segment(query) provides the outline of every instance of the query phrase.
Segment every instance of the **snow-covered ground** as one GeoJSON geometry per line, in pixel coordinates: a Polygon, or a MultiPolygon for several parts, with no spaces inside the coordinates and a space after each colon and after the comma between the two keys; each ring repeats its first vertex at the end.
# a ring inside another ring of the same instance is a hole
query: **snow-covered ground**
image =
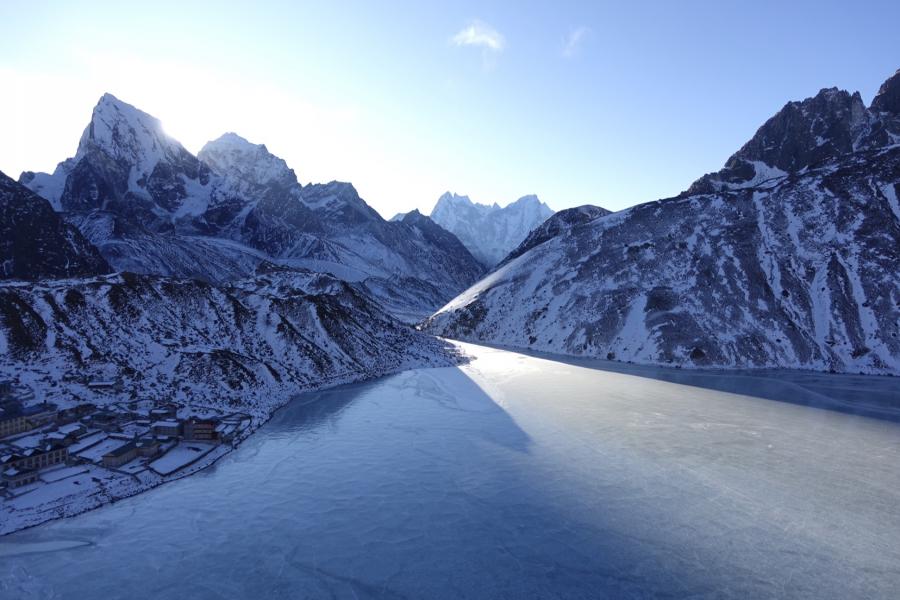
{"type": "Polygon", "coordinates": [[[803,373],[733,374],[677,371],[678,383],[666,380],[675,370],[641,367],[632,373],[602,370],[583,364],[466,345],[476,360],[459,368],[425,369],[301,396],[211,470],[73,519],[61,520],[1,538],[0,598],[72,597],[191,598],[303,597],[368,598],[596,598],[600,597],[787,598],[895,598],[900,585],[900,470],[900,424],[827,409],[875,395],[883,417],[900,417],[900,379],[803,373]]]}
{"type": "Polygon", "coordinates": [[[160,458],[147,465],[153,470],[161,475],[169,475],[199,460],[208,454],[215,448],[214,444],[203,443],[199,442],[183,442],[170,450],[160,458]]]}

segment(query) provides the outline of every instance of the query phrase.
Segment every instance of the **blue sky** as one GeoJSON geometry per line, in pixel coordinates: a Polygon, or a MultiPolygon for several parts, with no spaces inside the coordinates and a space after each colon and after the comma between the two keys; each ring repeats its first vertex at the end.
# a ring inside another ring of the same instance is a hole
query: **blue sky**
{"type": "Polygon", "coordinates": [[[703,173],[715,170],[788,100],[805,98],[831,85],[860,91],[868,104],[882,81],[900,67],[899,2],[391,2],[181,2],[2,2],[0,11],[5,33],[0,39],[0,131],[0,169],[16,178],[22,169],[47,170],[72,154],[94,104],[106,90],[160,118],[169,132],[193,152],[225,131],[234,131],[284,157],[304,183],[336,179],[352,181],[365,199],[385,216],[417,207],[427,212],[446,189],[471,196],[475,201],[506,203],[535,192],[556,210],[588,202],[616,209],[677,194],[703,173]]]}

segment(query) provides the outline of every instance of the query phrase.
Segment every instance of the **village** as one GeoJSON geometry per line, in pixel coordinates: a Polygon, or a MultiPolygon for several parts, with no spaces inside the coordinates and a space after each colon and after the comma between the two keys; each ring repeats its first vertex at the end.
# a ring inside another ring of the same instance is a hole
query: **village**
{"type": "MultiPolygon", "coordinates": [[[[57,504],[65,498],[96,496],[90,504],[108,501],[180,476],[200,466],[205,466],[229,450],[250,431],[252,416],[242,413],[228,413],[215,409],[195,409],[168,402],[141,400],[98,405],[87,401],[62,408],[36,397],[31,392],[8,381],[0,381],[0,499],[14,510],[57,504]]],[[[116,391],[117,381],[91,381],[86,384],[100,395],[105,391],[116,391]]]]}

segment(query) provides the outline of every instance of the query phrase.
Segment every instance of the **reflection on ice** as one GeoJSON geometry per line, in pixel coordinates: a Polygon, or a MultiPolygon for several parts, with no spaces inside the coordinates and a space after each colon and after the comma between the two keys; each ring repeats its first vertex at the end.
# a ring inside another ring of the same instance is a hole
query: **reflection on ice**
{"type": "MultiPolygon", "coordinates": [[[[0,597],[118,597],[125,589],[131,598],[237,598],[322,597],[353,598],[588,598],[633,596],[890,598],[900,586],[900,469],[900,427],[896,423],[718,391],[735,386],[760,396],[782,393],[758,377],[751,390],[747,380],[719,373],[705,385],[679,385],[658,374],[617,372],[467,345],[477,360],[459,369],[422,370],[300,397],[236,451],[207,472],[88,514],[3,538],[5,546],[33,547],[58,540],[91,539],[92,545],[35,556],[6,555],[0,563],[0,597]]],[[[790,383],[828,398],[829,378],[790,383]]],[[[884,384],[882,412],[896,390],[884,384]]]]}
{"type": "MultiPolygon", "coordinates": [[[[630,375],[685,385],[826,409],[900,422],[900,382],[897,377],[844,374],[833,374],[809,371],[758,369],[733,370],[713,369],[685,369],[625,363],[606,360],[545,354],[540,352],[514,351],[511,356],[526,356],[586,368],[630,375]]],[[[468,349],[477,347],[469,344],[460,344],[468,349]]],[[[482,351],[489,351],[488,347],[482,347],[482,351]]],[[[504,350],[501,346],[490,348],[504,350]]]]}

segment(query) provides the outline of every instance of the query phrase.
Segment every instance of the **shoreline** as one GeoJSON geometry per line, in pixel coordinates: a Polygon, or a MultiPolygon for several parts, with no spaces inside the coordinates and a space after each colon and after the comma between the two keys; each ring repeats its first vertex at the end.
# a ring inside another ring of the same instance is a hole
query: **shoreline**
{"type": "MultiPolygon", "coordinates": [[[[6,531],[0,522],[0,542],[13,534],[32,529],[51,522],[75,517],[142,494],[161,486],[195,475],[206,470],[237,449],[281,410],[304,394],[322,391],[342,386],[368,382],[414,369],[427,368],[442,368],[464,365],[472,359],[454,345],[454,351],[448,354],[448,365],[406,365],[396,369],[389,369],[382,372],[361,374],[357,377],[342,377],[307,388],[296,391],[288,399],[274,407],[264,418],[254,416],[249,427],[237,438],[229,444],[221,444],[193,463],[168,476],[160,476],[157,480],[139,483],[128,492],[121,495],[108,495],[104,498],[97,500],[101,493],[91,494],[82,498],[75,495],[76,501],[72,503],[73,495],[60,497],[61,502],[49,502],[40,505],[41,511],[19,510],[14,509],[6,513],[14,519],[18,513],[27,513],[22,515],[25,522],[6,531]],[[83,506],[72,506],[84,502],[83,506]],[[46,514],[46,518],[39,517],[46,514]],[[32,521],[29,516],[35,517],[32,521]]],[[[136,474],[131,477],[139,481],[136,474]]],[[[0,507],[7,501],[2,500],[0,507]]]]}

